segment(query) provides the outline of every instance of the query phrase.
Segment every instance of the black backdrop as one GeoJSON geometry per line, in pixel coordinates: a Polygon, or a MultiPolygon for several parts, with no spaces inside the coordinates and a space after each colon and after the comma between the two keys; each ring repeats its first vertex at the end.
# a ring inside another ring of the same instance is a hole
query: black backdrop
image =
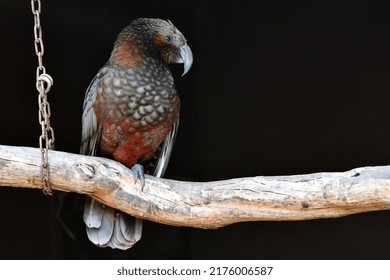
{"type": "MultiPolygon", "coordinates": [[[[45,49],[44,64],[56,82],[48,96],[52,107],[52,124],[56,133],[56,150],[78,153],[79,146],[81,109],[85,91],[90,81],[107,59],[117,33],[133,19],[140,17],[158,17],[171,20],[186,36],[194,54],[193,68],[186,76],[180,77],[181,67],[172,67],[182,102],[181,124],[179,134],[166,177],[184,180],[204,181],[247,176],[300,174],[323,171],[343,171],[366,165],[385,165],[390,163],[390,109],[390,84],[388,79],[390,62],[390,1],[326,1],[168,1],[152,0],[136,1],[114,0],[108,1],[42,0],[42,20],[45,49]]],[[[95,258],[162,259],[168,258],[201,259],[227,258],[252,259],[360,259],[389,258],[390,218],[388,212],[367,213],[336,219],[290,222],[262,222],[242,223],[215,230],[180,228],[145,222],[143,239],[132,249],[125,252],[96,248],[87,241],[82,221],[82,197],[75,195],[45,197],[37,190],[0,188],[0,258],[62,259],[95,258]],[[61,227],[58,216],[76,236],[74,240],[61,227]]],[[[33,43],[33,19],[29,1],[2,0],[0,4],[1,64],[0,127],[2,144],[20,146],[37,146],[40,129],[37,119],[37,93],[35,89],[35,70],[37,63],[33,43]]]]}

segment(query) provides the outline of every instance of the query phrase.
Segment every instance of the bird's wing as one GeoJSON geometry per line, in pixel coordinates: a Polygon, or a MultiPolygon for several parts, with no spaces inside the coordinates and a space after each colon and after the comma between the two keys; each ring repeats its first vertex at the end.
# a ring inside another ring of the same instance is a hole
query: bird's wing
{"type": "Polygon", "coordinates": [[[80,149],[80,153],[86,155],[90,155],[92,156],[96,154],[97,147],[100,140],[101,134],[101,128],[98,123],[96,115],[93,109],[100,82],[105,74],[104,68],[98,72],[98,73],[95,77],[91,82],[86,92],[83,106],[82,125],[81,145],[80,149]]]}
{"type": "Polygon", "coordinates": [[[153,173],[154,177],[162,177],[164,174],[168,165],[168,164],[173,146],[177,135],[179,124],[179,117],[176,122],[173,124],[172,128],[165,138],[164,140],[158,149],[156,154],[157,160],[155,164],[155,169],[153,173]]]}
{"type": "MultiPolygon", "coordinates": [[[[105,74],[104,68],[102,68],[91,82],[86,92],[83,107],[81,141],[80,154],[95,156],[101,136],[101,128],[98,123],[96,115],[93,108],[98,90],[99,90],[100,82],[105,74]]],[[[87,196],[84,212],[84,220],[87,227],[87,232],[90,239],[96,244],[100,245],[108,242],[108,240],[103,240],[98,234],[98,229],[102,228],[102,224],[113,223],[114,212],[110,215],[105,214],[108,210],[98,202],[87,196]],[[102,218],[106,216],[111,218],[105,220],[102,218]]],[[[107,226],[108,227],[112,232],[112,226],[107,226]]],[[[110,232],[109,236],[111,236],[110,232]]],[[[103,236],[109,235],[107,234],[103,236]]]]}

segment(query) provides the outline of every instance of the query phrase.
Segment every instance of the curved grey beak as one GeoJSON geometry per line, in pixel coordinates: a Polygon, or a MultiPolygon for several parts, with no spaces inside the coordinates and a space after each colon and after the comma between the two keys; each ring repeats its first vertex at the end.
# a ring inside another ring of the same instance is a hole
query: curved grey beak
{"type": "Polygon", "coordinates": [[[190,47],[186,44],[181,47],[180,48],[180,59],[179,63],[183,63],[184,65],[184,71],[182,75],[183,76],[189,71],[192,65],[193,61],[193,56],[190,47]]]}

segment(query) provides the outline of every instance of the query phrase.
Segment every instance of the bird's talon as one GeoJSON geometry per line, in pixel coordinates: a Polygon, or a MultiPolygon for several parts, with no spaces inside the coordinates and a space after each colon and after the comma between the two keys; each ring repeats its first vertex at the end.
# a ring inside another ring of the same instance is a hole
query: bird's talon
{"type": "Polygon", "coordinates": [[[145,183],[144,170],[143,166],[139,164],[135,164],[132,168],[134,179],[134,184],[136,184],[138,180],[140,180],[141,186],[141,191],[143,191],[145,183]]]}

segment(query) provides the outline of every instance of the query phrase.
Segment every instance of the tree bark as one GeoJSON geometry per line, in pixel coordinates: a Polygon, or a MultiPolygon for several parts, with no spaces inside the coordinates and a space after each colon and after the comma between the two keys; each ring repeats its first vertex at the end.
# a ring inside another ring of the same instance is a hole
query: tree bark
{"type": "MultiPolygon", "coordinates": [[[[135,185],[132,171],[119,163],[108,159],[54,151],[49,151],[49,167],[51,187],[55,190],[88,195],[105,204],[134,216],[168,225],[207,228],[217,228],[238,222],[251,221],[288,221],[339,217],[357,213],[390,209],[390,166],[362,167],[345,172],[319,173],[304,175],[280,176],[265,177],[261,176],[209,182],[184,182],[146,176],[145,186],[142,192],[138,181],[135,185]]],[[[0,146],[0,186],[32,188],[42,189],[43,185],[40,175],[40,150],[36,148],[0,146]]]]}

